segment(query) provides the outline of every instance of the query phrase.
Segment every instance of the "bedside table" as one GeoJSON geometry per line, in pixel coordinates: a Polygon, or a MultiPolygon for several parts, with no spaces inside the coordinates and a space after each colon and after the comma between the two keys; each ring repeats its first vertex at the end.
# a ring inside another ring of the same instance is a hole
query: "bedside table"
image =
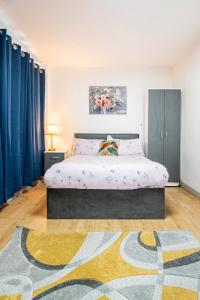
{"type": "Polygon", "coordinates": [[[66,157],[67,159],[67,151],[63,150],[64,151],[45,151],[44,154],[44,172],[48,171],[46,170],[49,169],[53,164],[63,161],[66,157]]]}

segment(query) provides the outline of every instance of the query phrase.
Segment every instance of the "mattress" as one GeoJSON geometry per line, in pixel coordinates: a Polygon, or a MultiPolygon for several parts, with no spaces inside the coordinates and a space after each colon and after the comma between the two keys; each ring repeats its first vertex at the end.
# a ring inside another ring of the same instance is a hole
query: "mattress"
{"type": "Polygon", "coordinates": [[[165,186],[169,177],[167,170],[164,166],[156,162],[150,160],[143,156],[99,156],[93,155],[74,155],[59,163],[55,164],[48,169],[44,176],[44,179],[46,186],[54,188],[65,188],[88,189],[116,189],[125,190],[143,188],[161,188],[165,186]]]}

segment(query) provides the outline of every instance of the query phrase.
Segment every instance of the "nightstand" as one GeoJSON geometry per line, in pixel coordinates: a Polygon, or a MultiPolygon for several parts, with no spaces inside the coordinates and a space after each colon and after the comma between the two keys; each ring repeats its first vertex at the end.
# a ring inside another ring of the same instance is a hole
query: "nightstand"
{"type": "Polygon", "coordinates": [[[67,151],[63,150],[63,151],[58,150],[60,151],[45,151],[44,154],[44,172],[48,171],[46,170],[48,169],[54,164],[62,161],[67,158],[67,151]]]}

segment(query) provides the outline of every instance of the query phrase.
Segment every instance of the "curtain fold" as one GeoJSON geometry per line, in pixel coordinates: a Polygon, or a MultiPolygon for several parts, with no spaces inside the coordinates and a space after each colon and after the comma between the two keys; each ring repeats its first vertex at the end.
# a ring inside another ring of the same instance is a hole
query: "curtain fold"
{"type": "Polygon", "coordinates": [[[34,142],[35,142],[33,132],[34,121],[32,112],[33,110],[33,96],[34,92],[33,71],[33,60],[29,59],[28,69],[27,80],[27,101],[26,122],[25,124],[26,128],[26,148],[25,163],[24,180],[24,184],[27,185],[31,185],[34,179],[33,175],[34,157],[34,147],[35,149],[34,142]]]}
{"type": "Polygon", "coordinates": [[[10,37],[6,36],[6,30],[2,30],[0,37],[0,122],[1,140],[1,144],[2,170],[1,170],[3,177],[3,187],[1,197],[1,204],[11,197],[14,189],[13,182],[12,156],[11,155],[11,50],[12,46],[10,37]]]}
{"type": "Polygon", "coordinates": [[[44,160],[45,142],[45,128],[44,124],[45,120],[44,121],[45,111],[45,70],[41,70],[40,73],[40,79],[39,77],[40,83],[40,133],[41,131],[40,138],[40,150],[41,166],[40,173],[43,174],[44,174],[44,160]]]}
{"type": "Polygon", "coordinates": [[[20,189],[22,185],[21,180],[21,146],[19,142],[20,140],[20,129],[21,123],[20,125],[21,113],[21,92],[20,94],[21,88],[21,47],[17,46],[15,48],[11,47],[12,55],[11,80],[11,122],[10,120],[11,126],[11,155],[12,159],[13,177],[13,194],[20,189]]]}
{"type": "Polygon", "coordinates": [[[21,106],[20,110],[21,114],[20,123],[20,139],[21,155],[21,159],[20,160],[21,162],[20,183],[22,187],[25,182],[25,164],[27,153],[27,137],[26,139],[27,132],[27,128],[26,124],[27,120],[27,109],[28,89],[28,76],[29,62],[30,56],[28,53],[24,53],[24,54],[21,59],[21,87],[20,92],[21,106]]]}
{"type": "Polygon", "coordinates": [[[0,30],[0,207],[16,192],[26,185],[32,185],[33,181],[38,180],[43,174],[44,129],[45,74],[44,70],[41,70],[37,64],[36,66],[28,53],[22,53],[20,45],[12,45],[11,37],[7,35],[6,29],[0,30]]]}

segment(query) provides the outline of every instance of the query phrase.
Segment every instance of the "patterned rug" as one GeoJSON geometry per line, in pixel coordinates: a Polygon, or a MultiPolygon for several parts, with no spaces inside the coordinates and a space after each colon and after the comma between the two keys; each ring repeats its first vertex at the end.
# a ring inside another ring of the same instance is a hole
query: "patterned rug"
{"type": "Polygon", "coordinates": [[[0,254],[0,300],[5,299],[44,299],[91,300],[95,299],[102,300],[123,300],[127,299],[152,300],[192,300],[200,299],[200,242],[189,232],[104,232],[76,233],[44,233],[24,228],[17,228],[11,240],[0,254]]]}

